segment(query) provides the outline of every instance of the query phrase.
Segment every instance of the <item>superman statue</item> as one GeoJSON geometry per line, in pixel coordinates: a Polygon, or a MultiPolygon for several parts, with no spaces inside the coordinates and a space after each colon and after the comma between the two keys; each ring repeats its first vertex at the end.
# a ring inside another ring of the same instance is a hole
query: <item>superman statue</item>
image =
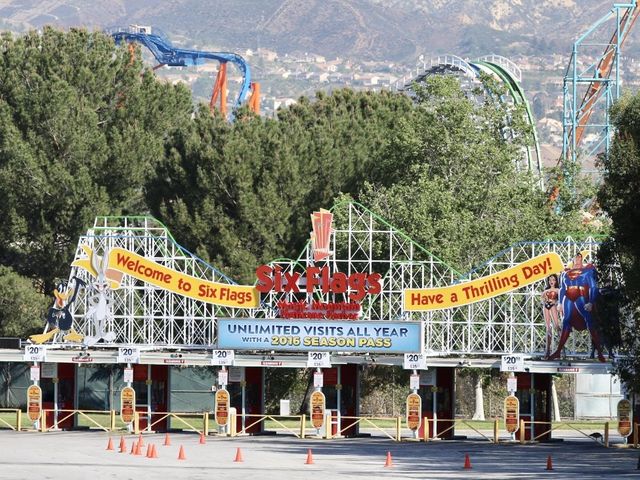
{"type": "Polygon", "coordinates": [[[559,305],[558,311],[563,315],[562,331],[556,351],[548,359],[558,359],[573,328],[581,332],[585,327],[589,330],[593,344],[597,352],[599,361],[604,362],[599,336],[595,326],[594,312],[598,291],[595,267],[591,264],[583,264],[583,254],[577,253],[572,266],[565,269],[560,278],[559,305]]]}

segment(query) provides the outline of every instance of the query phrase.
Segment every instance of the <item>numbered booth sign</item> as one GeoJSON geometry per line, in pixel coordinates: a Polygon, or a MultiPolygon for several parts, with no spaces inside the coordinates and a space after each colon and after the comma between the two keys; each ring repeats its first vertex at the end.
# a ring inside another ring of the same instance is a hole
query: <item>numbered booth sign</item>
{"type": "Polygon", "coordinates": [[[310,408],[311,422],[314,428],[319,429],[323,427],[324,421],[324,414],[326,402],[325,396],[322,392],[318,391],[314,391],[311,395],[310,404],[310,408]]]}
{"type": "Polygon", "coordinates": [[[234,361],[234,350],[213,350],[212,355],[211,361],[211,365],[224,366],[232,366],[234,361]]]}
{"type": "Polygon", "coordinates": [[[39,386],[35,385],[31,385],[27,390],[27,408],[28,418],[33,422],[39,421],[42,411],[42,391],[39,386]]]}
{"type": "Polygon", "coordinates": [[[228,422],[229,411],[230,405],[230,397],[229,392],[225,389],[218,389],[215,394],[215,420],[218,425],[222,426],[226,426],[228,422]]]}
{"type": "Polygon", "coordinates": [[[131,387],[124,387],[121,391],[121,401],[120,414],[122,421],[126,424],[130,424],[134,419],[134,414],[136,407],[136,403],[135,390],[131,387]]]}
{"type": "Polygon", "coordinates": [[[406,405],[406,422],[407,426],[410,430],[415,431],[419,429],[421,424],[421,420],[422,404],[421,398],[417,393],[412,393],[407,396],[406,405]]]}
{"type": "Polygon", "coordinates": [[[517,354],[512,354],[510,355],[503,355],[501,358],[501,372],[524,372],[524,356],[517,354]]]}
{"type": "Polygon", "coordinates": [[[508,433],[514,433],[518,431],[519,427],[519,401],[517,397],[513,396],[509,396],[505,398],[504,405],[504,417],[505,427],[508,433]]]}
{"type": "Polygon", "coordinates": [[[140,351],[138,347],[120,347],[118,351],[118,363],[123,363],[127,364],[132,363],[139,363],[140,359],[140,351]]]}
{"type": "Polygon", "coordinates": [[[308,352],[308,356],[307,365],[308,368],[331,368],[330,356],[330,352],[308,352]]]}
{"type": "Polygon", "coordinates": [[[404,360],[403,365],[404,369],[413,370],[426,370],[427,368],[425,355],[421,353],[404,353],[404,360]]]}
{"type": "Polygon", "coordinates": [[[632,412],[631,403],[628,399],[623,399],[618,402],[617,407],[618,426],[618,430],[619,434],[623,437],[628,437],[632,432],[632,412]]]}
{"type": "Polygon", "coordinates": [[[28,345],[25,347],[24,360],[28,362],[44,362],[46,355],[46,347],[42,345],[28,345]]]}

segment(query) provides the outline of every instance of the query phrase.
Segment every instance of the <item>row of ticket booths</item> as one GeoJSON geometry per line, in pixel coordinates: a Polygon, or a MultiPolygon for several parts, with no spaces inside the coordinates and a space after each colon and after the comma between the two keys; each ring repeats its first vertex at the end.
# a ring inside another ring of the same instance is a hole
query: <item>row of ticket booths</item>
{"type": "MultiPolygon", "coordinates": [[[[136,408],[140,413],[140,428],[144,429],[150,420],[154,431],[167,431],[171,426],[162,414],[148,412],[187,412],[212,411],[219,367],[199,367],[164,365],[139,365],[133,365],[133,387],[136,393],[136,408]]],[[[124,385],[119,365],[103,366],[61,363],[43,365],[40,383],[43,394],[43,410],[71,410],[75,409],[106,410],[119,408],[119,391],[124,385]]],[[[360,435],[357,421],[348,417],[359,417],[360,382],[363,367],[354,363],[323,369],[323,392],[326,398],[326,409],[340,419],[340,426],[334,418],[334,432],[348,437],[360,435]]],[[[420,387],[417,391],[421,398],[422,417],[429,422],[428,436],[452,440],[456,434],[451,421],[455,416],[455,367],[438,367],[429,370],[429,375],[421,375],[420,387]]],[[[520,406],[520,419],[527,421],[543,422],[529,425],[526,432],[526,439],[540,437],[541,441],[550,439],[550,434],[542,434],[549,429],[551,417],[551,375],[538,373],[517,373],[517,395],[520,406]]],[[[265,407],[265,374],[268,367],[230,367],[227,386],[230,396],[230,406],[240,414],[262,414],[265,407]]],[[[254,434],[264,433],[262,423],[258,422],[244,431],[254,434]]],[[[70,417],[59,423],[59,428],[74,428],[74,418],[70,417]]],[[[236,429],[240,431],[250,423],[238,416],[236,429]]],[[[53,413],[48,413],[47,426],[53,424],[53,413]]],[[[419,431],[420,439],[425,436],[424,421],[419,431]]]]}

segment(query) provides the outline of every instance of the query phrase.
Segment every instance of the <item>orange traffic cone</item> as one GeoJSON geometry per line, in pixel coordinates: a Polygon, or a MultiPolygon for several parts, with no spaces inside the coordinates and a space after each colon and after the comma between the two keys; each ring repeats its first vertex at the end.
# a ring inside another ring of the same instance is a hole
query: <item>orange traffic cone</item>
{"type": "Polygon", "coordinates": [[[112,437],[109,437],[108,445],[107,446],[106,450],[114,450],[114,447],[112,437]]]}
{"type": "Polygon", "coordinates": [[[392,467],[393,465],[391,453],[389,451],[387,452],[386,461],[384,467],[392,467]]]}
{"type": "Polygon", "coordinates": [[[206,441],[204,433],[201,433],[200,436],[199,443],[202,444],[206,444],[206,441]]]}
{"type": "Polygon", "coordinates": [[[142,449],[143,446],[144,448],[144,443],[143,439],[142,434],[139,435],[138,443],[142,449]]]}
{"type": "Polygon", "coordinates": [[[139,442],[136,444],[135,455],[138,456],[142,455],[141,448],[142,450],[142,446],[140,442],[139,442]]]}
{"type": "Polygon", "coordinates": [[[179,451],[178,460],[186,460],[186,457],[183,446],[181,444],[179,451]]]}
{"type": "Polygon", "coordinates": [[[125,436],[121,436],[119,447],[119,453],[126,453],[126,443],[124,437],[125,436]]]}
{"type": "Polygon", "coordinates": [[[157,456],[156,449],[154,444],[149,444],[147,450],[146,457],[149,458],[158,458],[157,456]]]}
{"type": "Polygon", "coordinates": [[[243,462],[243,457],[241,449],[238,446],[234,462],[243,462]]]}
{"type": "Polygon", "coordinates": [[[132,444],[131,449],[130,455],[135,455],[137,448],[137,443],[134,441],[132,444]]]}
{"type": "Polygon", "coordinates": [[[552,458],[550,454],[547,459],[546,471],[547,470],[553,470],[553,467],[552,458]]]}
{"type": "Polygon", "coordinates": [[[312,451],[311,449],[308,449],[307,458],[305,464],[314,464],[313,458],[312,451]]]}
{"type": "Polygon", "coordinates": [[[169,446],[171,445],[171,441],[168,431],[165,436],[164,445],[165,446],[169,446]]]}
{"type": "Polygon", "coordinates": [[[465,469],[472,469],[472,468],[469,455],[467,454],[465,454],[464,470],[465,469]]]}

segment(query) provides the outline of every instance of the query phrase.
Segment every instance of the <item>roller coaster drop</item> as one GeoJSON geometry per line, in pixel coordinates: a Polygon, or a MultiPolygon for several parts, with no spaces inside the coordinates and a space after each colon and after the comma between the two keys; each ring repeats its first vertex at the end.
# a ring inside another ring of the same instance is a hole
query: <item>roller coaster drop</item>
{"type": "MultiPolygon", "coordinates": [[[[415,76],[409,79],[403,79],[397,87],[401,90],[410,91],[413,84],[422,82],[428,77],[433,75],[452,74],[460,75],[464,80],[461,84],[466,88],[465,83],[474,84],[482,82],[482,74],[488,74],[503,84],[506,88],[512,101],[516,105],[522,105],[525,110],[525,120],[531,128],[532,134],[530,145],[526,147],[523,158],[516,166],[520,169],[533,172],[540,180],[540,184],[542,188],[542,168],[540,148],[534,118],[530,107],[520,83],[522,76],[521,69],[512,61],[502,56],[496,55],[487,55],[473,61],[466,60],[454,55],[443,55],[433,58],[428,61],[422,61],[417,68],[415,76]]],[[[507,100],[504,98],[499,98],[500,103],[507,100]]]]}
{"type": "MultiPolygon", "coordinates": [[[[609,12],[597,21],[574,43],[571,56],[564,76],[563,89],[563,151],[558,163],[569,187],[573,182],[570,165],[578,164],[580,157],[587,158],[603,153],[608,154],[613,130],[609,114],[610,108],[621,95],[621,57],[622,48],[640,14],[640,6],[634,0],[623,3],[615,3],[609,12]],[[605,41],[600,38],[611,31],[605,29],[614,20],[616,29],[605,41]]],[[[540,185],[543,186],[540,148],[534,118],[520,83],[521,71],[512,61],[497,55],[490,55],[474,60],[466,60],[454,55],[442,55],[420,63],[414,76],[402,79],[396,87],[401,90],[411,91],[412,84],[421,82],[431,75],[455,74],[466,80],[461,83],[482,83],[481,73],[486,73],[499,80],[507,89],[514,103],[525,106],[525,119],[532,129],[531,146],[527,147],[523,160],[518,163],[519,168],[531,171],[540,178],[540,185]]],[[[558,192],[554,189],[553,200],[558,192]]]]}
{"type": "Polygon", "coordinates": [[[563,94],[564,99],[563,118],[563,152],[560,160],[566,177],[568,173],[567,163],[575,164],[579,161],[581,145],[590,139],[590,146],[582,151],[588,157],[604,151],[605,156],[609,152],[611,135],[613,131],[609,115],[610,108],[620,96],[621,80],[620,55],[623,46],[640,13],[640,8],[635,0],[626,2],[616,3],[608,13],[597,21],[574,43],[569,63],[565,72],[563,94]],[[615,29],[609,40],[601,40],[602,35],[606,35],[608,31],[602,29],[615,19],[615,29]]]}
{"type": "Polygon", "coordinates": [[[150,27],[146,26],[131,25],[130,27],[114,27],[106,31],[118,43],[138,43],[149,49],[159,63],[158,66],[181,67],[202,65],[208,60],[218,61],[220,65],[210,102],[210,109],[213,111],[218,100],[221,114],[227,117],[227,63],[231,62],[237,66],[242,76],[240,89],[233,105],[234,109],[240,107],[251,91],[248,102],[249,108],[259,114],[259,84],[251,81],[250,67],[242,56],[234,53],[201,51],[175,48],[169,41],[150,27]]]}

